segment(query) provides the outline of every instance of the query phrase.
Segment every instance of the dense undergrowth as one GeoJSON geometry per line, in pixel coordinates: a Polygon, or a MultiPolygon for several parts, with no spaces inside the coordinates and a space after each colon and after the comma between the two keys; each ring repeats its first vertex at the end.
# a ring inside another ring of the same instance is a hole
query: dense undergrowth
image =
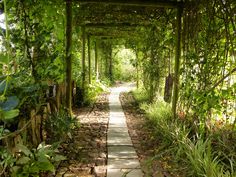
{"type": "Polygon", "coordinates": [[[171,174],[180,174],[180,176],[194,176],[217,177],[232,177],[236,176],[236,144],[235,146],[236,136],[235,131],[227,128],[227,125],[220,128],[214,131],[209,131],[207,136],[199,133],[196,125],[189,120],[185,119],[181,119],[181,115],[176,119],[173,118],[171,110],[171,106],[167,103],[160,99],[152,103],[148,103],[148,94],[143,90],[137,90],[133,92],[135,100],[139,103],[140,108],[145,111],[148,122],[148,126],[152,131],[154,137],[159,140],[160,144],[155,150],[156,154],[153,160],[167,161],[168,165],[166,167],[171,174]]]}
{"type": "MultiPolygon", "coordinates": [[[[62,156],[59,150],[61,149],[61,143],[63,143],[71,140],[73,136],[73,132],[75,129],[79,129],[80,125],[79,121],[75,116],[68,114],[67,110],[62,106],[58,111],[52,98],[50,98],[53,104],[47,104],[47,98],[43,99],[41,103],[36,104],[38,110],[30,110],[34,108],[34,100],[39,97],[43,97],[43,92],[35,87],[24,87],[25,90],[33,89],[31,96],[27,96],[28,100],[21,103],[17,100],[22,96],[17,94],[8,98],[6,102],[1,103],[0,106],[6,106],[9,110],[4,111],[7,113],[11,110],[17,110],[21,114],[16,114],[10,113],[6,115],[2,121],[0,118],[0,176],[23,177],[27,177],[50,176],[54,174],[58,166],[62,160],[66,160],[67,156],[62,156]],[[18,129],[13,125],[22,124],[22,112],[25,112],[24,119],[27,122],[22,125],[24,125],[22,129],[18,129]],[[41,121],[39,125],[34,119],[41,121]],[[42,113],[43,109],[48,111],[42,113]],[[16,118],[19,115],[21,119],[16,118]],[[49,109],[44,106],[48,105],[49,109]],[[31,127],[27,126],[32,123],[31,127]],[[31,111],[31,114],[27,114],[31,111]]],[[[84,105],[92,105],[96,100],[98,95],[102,92],[108,91],[107,86],[97,81],[93,81],[88,87],[84,96],[84,105]]],[[[12,85],[11,84],[6,95],[16,88],[12,85]]],[[[24,94],[24,92],[20,92],[24,94]]]]}

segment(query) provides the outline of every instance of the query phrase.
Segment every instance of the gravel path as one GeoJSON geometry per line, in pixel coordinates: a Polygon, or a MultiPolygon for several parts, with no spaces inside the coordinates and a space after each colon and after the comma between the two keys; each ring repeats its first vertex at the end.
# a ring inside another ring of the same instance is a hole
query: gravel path
{"type": "Polygon", "coordinates": [[[82,127],[75,130],[73,135],[73,139],[69,140],[61,146],[63,146],[64,153],[67,157],[68,160],[61,163],[57,171],[56,177],[106,177],[107,152],[107,133],[109,113],[108,94],[102,94],[92,108],[82,108],[73,112],[77,115],[82,127]]]}

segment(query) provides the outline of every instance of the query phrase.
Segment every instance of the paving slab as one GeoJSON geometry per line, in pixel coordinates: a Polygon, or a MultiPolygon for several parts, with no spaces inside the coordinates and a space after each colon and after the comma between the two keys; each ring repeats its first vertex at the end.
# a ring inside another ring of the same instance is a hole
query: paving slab
{"type": "Polygon", "coordinates": [[[109,123],[112,124],[118,123],[117,124],[123,123],[121,124],[126,124],[126,119],[123,117],[113,117],[109,119],[109,123]]]}
{"type": "Polygon", "coordinates": [[[111,134],[108,134],[107,141],[107,145],[109,146],[113,145],[111,146],[116,145],[124,145],[133,146],[132,142],[130,137],[126,136],[122,136],[118,134],[116,135],[111,136],[111,134]]]}
{"type": "Polygon", "coordinates": [[[108,129],[108,133],[107,131],[108,135],[110,133],[118,133],[116,134],[121,133],[128,133],[128,131],[127,127],[109,127],[108,129]]]}
{"type": "Polygon", "coordinates": [[[108,169],[107,173],[108,173],[107,177],[124,177],[122,176],[131,177],[142,177],[143,175],[142,171],[139,169],[108,169]]]}
{"type": "Polygon", "coordinates": [[[137,153],[136,155],[135,149],[131,146],[109,146],[108,149],[109,155],[108,153],[108,158],[123,159],[127,159],[138,158],[137,153]]]}
{"type": "Polygon", "coordinates": [[[140,164],[138,160],[139,159],[118,159],[108,158],[108,163],[107,168],[110,169],[140,169],[140,164]]]}
{"type": "MultiPolygon", "coordinates": [[[[126,139],[126,137],[129,138],[130,138],[128,131],[120,132],[116,132],[111,130],[113,129],[112,128],[122,128],[122,127],[114,127],[108,129],[111,129],[109,132],[108,130],[108,136],[115,137],[113,138],[120,137],[125,137],[126,139]]],[[[123,129],[124,128],[125,128],[124,126],[123,129]]]]}
{"type": "Polygon", "coordinates": [[[119,95],[123,88],[118,88],[112,89],[109,99],[109,105],[110,111],[108,128],[107,137],[108,154],[107,171],[107,177],[120,177],[124,176],[131,177],[142,177],[143,175],[138,158],[129,135],[127,126],[125,114],[124,113],[119,99],[119,95]]]}
{"type": "Polygon", "coordinates": [[[109,127],[117,128],[121,127],[120,128],[122,127],[125,128],[126,127],[127,129],[127,124],[125,122],[115,123],[109,122],[109,126],[108,124],[109,127]]]}

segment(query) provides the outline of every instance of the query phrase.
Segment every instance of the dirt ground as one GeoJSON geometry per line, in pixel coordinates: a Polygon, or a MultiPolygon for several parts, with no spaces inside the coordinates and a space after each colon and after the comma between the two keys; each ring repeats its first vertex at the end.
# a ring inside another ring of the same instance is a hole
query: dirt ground
{"type": "Polygon", "coordinates": [[[157,158],[155,158],[155,151],[158,147],[159,144],[157,139],[155,139],[151,133],[152,130],[148,127],[148,123],[146,117],[145,119],[144,112],[140,110],[131,93],[121,93],[120,98],[121,103],[126,116],[129,133],[131,137],[133,143],[140,161],[142,170],[143,170],[144,174],[145,177],[167,177],[172,176],[164,169],[167,165],[166,163],[157,158]]]}
{"type": "Polygon", "coordinates": [[[80,128],[74,130],[74,132],[72,136],[73,138],[62,145],[63,153],[67,156],[67,160],[61,163],[56,173],[56,177],[106,177],[107,149],[106,143],[107,139],[107,133],[109,113],[108,94],[102,94],[98,99],[95,104],[91,107],[86,107],[74,110],[74,114],[78,116],[77,117],[81,124],[80,128]]]}

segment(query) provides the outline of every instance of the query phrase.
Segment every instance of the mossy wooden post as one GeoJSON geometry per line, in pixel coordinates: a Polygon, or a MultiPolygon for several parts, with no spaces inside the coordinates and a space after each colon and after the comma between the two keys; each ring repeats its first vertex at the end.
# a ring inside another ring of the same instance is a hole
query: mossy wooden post
{"type": "Polygon", "coordinates": [[[176,39],[177,37],[176,44],[176,50],[175,61],[174,72],[175,70],[174,79],[174,86],[173,93],[172,108],[172,112],[175,119],[177,116],[176,111],[178,98],[179,86],[179,70],[180,66],[181,50],[181,31],[182,27],[181,26],[181,22],[182,10],[183,10],[181,6],[177,8],[177,34],[176,39]]]}
{"type": "MultiPolygon", "coordinates": [[[[86,71],[85,64],[85,53],[86,55],[85,46],[86,41],[85,43],[86,38],[85,33],[85,28],[86,27],[82,26],[82,92],[84,92],[85,88],[85,69],[86,71]]],[[[81,94],[84,96],[84,93],[81,94]]]]}
{"type": "Polygon", "coordinates": [[[139,61],[138,50],[136,50],[136,78],[137,76],[136,81],[136,87],[139,88],[139,61]]]}
{"type": "Polygon", "coordinates": [[[73,113],[72,112],[72,75],[72,61],[71,63],[72,57],[71,51],[72,45],[72,1],[70,0],[66,0],[66,107],[68,111],[69,114],[73,113]]]}
{"type": "Polygon", "coordinates": [[[112,46],[109,46],[108,56],[109,60],[109,76],[111,83],[113,80],[113,73],[112,68],[113,70],[112,65],[113,65],[112,54],[112,46]]]}
{"type": "Polygon", "coordinates": [[[98,54],[97,41],[95,41],[94,46],[95,44],[94,48],[95,52],[95,69],[96,79],[97,81],[99,77],[98,72],[98,54]]]}
{"type": "Polygon", "coordinates": [[[88,34],[87,38],[87,42],[88,52],[88,74],[89,84],[91,84],[91,59],[90,44],[90,37],[88,34]]]}

